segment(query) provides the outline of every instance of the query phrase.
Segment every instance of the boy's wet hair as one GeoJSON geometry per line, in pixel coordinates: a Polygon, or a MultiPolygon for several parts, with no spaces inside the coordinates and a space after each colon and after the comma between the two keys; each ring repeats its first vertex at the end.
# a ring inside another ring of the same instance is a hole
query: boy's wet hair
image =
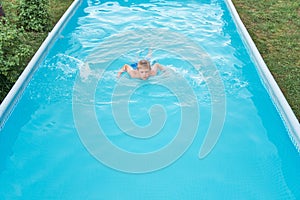
{"type": "Polygon", "coordinates": [[[138,63],[138,69],[141,68],[147,68],[151,69],[151,67],[149,61],[145,60],[140,60],[138,63]]]}

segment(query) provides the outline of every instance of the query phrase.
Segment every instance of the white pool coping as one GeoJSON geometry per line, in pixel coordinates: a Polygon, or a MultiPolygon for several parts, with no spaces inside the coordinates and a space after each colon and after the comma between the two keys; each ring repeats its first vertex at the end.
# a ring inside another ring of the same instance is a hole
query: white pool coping
{"type": "Polygon", "coordinates": [[[0,106],[0,130],[1,130],[7,119],[12,111],[14,106],[17,102],[24,89],[28,84],[31,77],[37,68],[40,62],[45,56],[47,53],[48,48],[50,48],[52,43],[57,39],[57,37],[62,30],[64,26],[76,10],[79,5],[83,0],[74,0],[70,6],[54,27],[33,57],[16,82],[3,101],[0,106]]]}
{"type": "MultiPolygon", "coordinates": [[[[244,39],[254,61],[258,67],[258,70],[268,91],[278,110],[281,115],[286,126],[289,131],[291,138],[298,150],[300,149],[300,125],[296,117],[291,108],[264,61],[257,48],[244,25],[239,16],[231,0],[225,0],[227,6],[237,26],[239,32],[244,39]]],[[[0,131],[6,120],[8,118],[24,89],[27,85],[31,77],[42,59],[46,55],[48,48],[50,48],[52,43],[56,40],[60,32],[77,8],[82,1],[83,0],[74,0],[71,5],[58,22],[50,33],[29,63],[12,88],[1,104],[0,107],[0,131]]]]}
{"type": "Polygon", "coordinates": [[[292,140],[299,151],[300,149],[300,125],[295,115],[283,94],[275,80],[264,61],[256,46],[240,18],[238,13],[234,5],[231,0],[227,0],[225,1],[238,28],[239,33],[244,37],[246,44],[251,52],[255,63],[266,87],[273,101],[282,117],[287,129],[288,129],[292,140]]]}

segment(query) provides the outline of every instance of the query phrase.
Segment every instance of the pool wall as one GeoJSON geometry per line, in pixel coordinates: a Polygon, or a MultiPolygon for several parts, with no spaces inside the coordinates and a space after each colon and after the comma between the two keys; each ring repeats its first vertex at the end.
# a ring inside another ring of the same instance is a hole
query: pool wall
{"type": "Polygon", "coordinates": [[[239,33],[241,34],[244,40],[243,40],[248,49],[251,56],[257,67],[258,71],[269,94],[279,113],[283,119],[283,121],[289,131],[291,139],[299,152],[300,150],[300,125],[295,115],[283,94],[275,80],[264,61],[256,46],[246,28],[241,20],[235,7],[231,0],[226,0],[227,7],[228,7],[238,28],[239,33]]]}
{"type": "MultiPolygon", "coordinates": [[[[289,131],[291,139],[299,152],[300,146],[300,125],[296,117],[284,96],[261,56],[243,23],[242,22],[231,0],[225,0],[226,4],[237,26],[239,32],[243,39],[243,41],[247,47],[251,56],[257,67],[257,69],[268,92],[271,98],[282,118],[286,126],[289,131]]],[[[45,56],[48,52],[54,42],[57,38],[64,27],[78,7],[82,2],[82,0],[74,0],[72,4],[65,13],[59,21],[55,26],[27,66],[4,100],[0,106],[0,128],[1,130],[13,109],[19,98],[23,92],[30,80],[33,74],[37,68],[40,62],[45,56]]]]}

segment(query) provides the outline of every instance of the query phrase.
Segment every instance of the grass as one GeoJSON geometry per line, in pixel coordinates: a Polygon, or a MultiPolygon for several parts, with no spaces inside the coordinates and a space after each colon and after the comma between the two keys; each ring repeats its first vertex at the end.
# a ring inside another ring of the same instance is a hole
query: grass
{"type": "Polygon", "coordinates": [[[51,17],[52,25],[54,26],[64,13],[71,4],[74,1],[72,0],[50,0],[49,9],[49,13],[51,17]]]}
{"type": "Polygon", "coordinates": [[[286,98],[300,122],[300,39],[300,0],[266,0],[262,1],[252,0],[232,0],[243,22],[261,54],[264,60],[286,98]]]}
{"type": "MultiPolygon", "coordinates": [[[[300,58],[300,5],[300,0],[266,0],[262,1],[252,0],[233,0],[241,18],[246,27],[270,70],[278,84],[292,108],[298,119],[300,122],[300,58]]],[[[49,11],[53,27],[65,11],[73,1],[71,0],[49,0],[50,4],[49,11]]],[[[33,33],[30,40],[27,41],[36,51],[47,35],[47,33],[33,33]]],[[[3,5],[15,5],[18,0],[2,0],[3,5]]],[[[10,6],[5,14],[15,13],[14,8],[15,7],[10,6]]]]}

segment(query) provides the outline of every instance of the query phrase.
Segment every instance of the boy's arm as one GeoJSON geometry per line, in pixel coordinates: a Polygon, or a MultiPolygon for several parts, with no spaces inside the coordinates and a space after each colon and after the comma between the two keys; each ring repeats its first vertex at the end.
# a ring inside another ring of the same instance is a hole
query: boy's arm
{"type": "Polygon", "coordinates": [[[158,63],[155,63],[153,66],[151,72],[152,70],[152,75],[156,75],[158,70],[158,69],[162,71],[166,70],[165,69],[165,67],[164,67],[158,63]]]}
{"type": "Polygon", "coordinates": [[[166,68],[161,65],[159,63],[157,66],[159,70],[164,71],[165,69],[166,68]]]}
{"type": "Polygon", "coordinates": [[[127,72],[131,77],[132,78],[137,78],[137,76],[136,72],[130,65],[126,64],[119,70],[117,77],[119,78],[123,72],[127,72]]]}
{"type": "Polygon", "coordinates": [[[144,58],[149,61],[150,61],[152,57],[152,50],[153,49],[149,48],[147,56],[144,58]]]}
{"type": "Polygon", "coordinates": [[[126,64],[122,67],[121,68],[118,73],[117,75],[118,79],[120,77],[122,73],[126,71],[126,64]]]}

